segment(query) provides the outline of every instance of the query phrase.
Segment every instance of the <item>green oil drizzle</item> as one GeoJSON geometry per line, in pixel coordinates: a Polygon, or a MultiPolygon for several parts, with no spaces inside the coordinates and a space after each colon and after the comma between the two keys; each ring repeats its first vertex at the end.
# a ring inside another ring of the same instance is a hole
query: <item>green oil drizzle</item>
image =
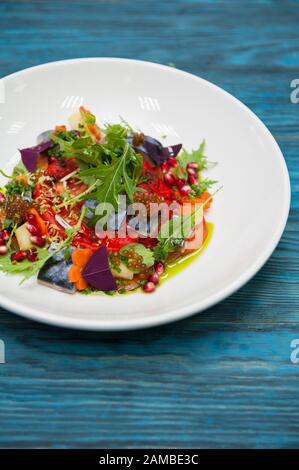
{"type": "Polygon", "coordinates": [[[212,223],[208,222],[207,225],[207,235],[201,247],[197,250],[183,257],[178,259],[172,263],[168,264],[164,273],[160,279],[161,285],[166,280],[170,278],[179,273],[191,264],[197,257],[201,255],[208,245],[212,237],[214,227],[212,223]]]}

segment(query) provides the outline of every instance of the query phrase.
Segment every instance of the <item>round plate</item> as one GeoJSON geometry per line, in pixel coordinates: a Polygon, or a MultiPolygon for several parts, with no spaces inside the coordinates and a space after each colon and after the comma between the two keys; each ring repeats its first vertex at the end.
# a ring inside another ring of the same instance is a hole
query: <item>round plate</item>
{"type": "Polygon", "coordinates": [[[207,219],[214,223],[214,233],[208,248],[190,266],[164,283],[154,294],[148,295],[142,293],[120,296],[96,296],[68,295],[40,285],[33,279],[19,286],[20,278],[1,274],[0,302],[3,307],[29,318],[59,326],[93,330],[123,330],[153,326],[180,319],[210,307],[238,289],[256,273],[270,256],[282,235],[288,215],[290,200],[290,183],[285,161],[276,142],[262,122],[242,103],[216,86],[200,78],[178,70],[157,64],[123,59],[88,58],[50,63],[18,72],[3,79],[0,83],[0,113],[1,145],[0,166],[8,173],[20,158],[17,149],[34,145],[38,134],[58,124],[65,124],[68,118],[82,103],[96,114],[99,122],[118,121],[122,117],[134,127],[160,139],[166,134],[168,144],[182,143],[188,149],[195,148],[205,137],[208,160],[219,163],[207,172],[207,176],[220,182],[224,187],[216,196],[207,219]]]}

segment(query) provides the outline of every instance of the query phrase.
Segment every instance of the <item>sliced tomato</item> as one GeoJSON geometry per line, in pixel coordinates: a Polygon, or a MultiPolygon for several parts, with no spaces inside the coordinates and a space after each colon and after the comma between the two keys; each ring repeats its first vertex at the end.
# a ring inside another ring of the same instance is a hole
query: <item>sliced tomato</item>
{"type": "Polygon", "coordinates": [[[42,195],[43,193],[43,189],[42,185],[38,184],[37,184],[34,189],[33,195],[34,199],[36,199],[42,195]]]}
{"type": "Polygon", "coordinates": [[[84,192],[88,187],[87,185],[82,182],[77,182],[79,181],[72,178],[68,180],[68,188],[69,190],[73,196],[76,196],[84,192]]]}
{"type": "Polygon", "coordinates": [[[46,171],[46,175],[50,176],[56,180],[63,178],[78,168],[78,164],[76,158],[62,158],[58,159],[54,157],[51,157],[50,162],[46,171]]]}
{"type": "Polygon", "coordinates": [[[81,235],[79,234],[75,236],[72,242],[72,246],[91,249],[91,250],[95,251],[99,248],[100,244],[96,244],[88,240],[84,237],[81,235]]]}
{"type": "Polygon", "coordinates": [[[58,233],[62,238],[66,238],[66,236],[65,229],[58,224],[55,218],[55,214],[53,210],[50,208],[48,208],[41,214],[41,218],[50,226],[54,226],[58,233]]]}
{"type": "Polygon", "coordinates": [[[119,251],[122,247],[132,243],[136,243],[138,242],[138,238],[134,238],[127,236],[126,237],[112,238],[106,238],[105,243],[109,251],[119,251]]]}

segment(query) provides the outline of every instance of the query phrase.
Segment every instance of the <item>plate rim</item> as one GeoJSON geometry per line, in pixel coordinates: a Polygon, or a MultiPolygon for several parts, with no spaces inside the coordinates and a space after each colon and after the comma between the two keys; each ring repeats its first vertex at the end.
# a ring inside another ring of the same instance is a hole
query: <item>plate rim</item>
{"type": "Polygon", "coordinates": [[[48,313],[43,317],[41,312],[35,308],[24,307],[0,294],[0,306],[25,318],[49,325],[78,330],[95,331],[128,331],[158,326],[183,319],[199,313],[215,305],[231,295],[243,286],[260,270],[270,257],[279,243],[287,222],[290,209],[291,197],[291,190],[290,179],[286,162],[282,152],[277,142],[263,121],[241,101],[228,92],[217,85],[203,78],[188,72],[166,65],[148,61],[125,58],[109,57],[85,57],[61,60],[44,63],[23,69],[2,77],[1,80],[13,79],[19,75],[26,74],[38,69],[81,62],[123,62],[147,66],[151,68],[164,69],[176,75],[183,75],[193,80],[199,81],[225,95],[237,106],[247,112],[268,136],[280,162],[282,173],[281,177],[284,181],[284,204],[279,224],[264,249],[252,264],[234,281],[206,299],[181,308],[172,310],[162,315],[155,315],[148,318],[138,318],[115,322],[107,320],[87,320],[68,317],[60,317],[55,314],[48,313]]]}

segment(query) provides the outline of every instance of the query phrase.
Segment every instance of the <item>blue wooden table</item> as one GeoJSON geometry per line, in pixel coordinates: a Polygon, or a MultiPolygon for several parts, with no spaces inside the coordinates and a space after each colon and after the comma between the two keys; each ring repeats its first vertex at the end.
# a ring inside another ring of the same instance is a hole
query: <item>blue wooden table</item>
{"type": "Polygon", "coordinates": [[[31,322],[4,311],[0,311],[0,337],[6,344],[6,364],[0,364],[0,447],[178,447],[299,447],[299,365],[291,362],[291,341],[299,337],[299,251],[298,234],[299,212],[299,170],[298,161],[299,139],[299,104],[290,102],[291,81],[299,77],[299,2],[290,0],[220,1],[175,0],[113,1],[96,0],[52,1],[1,1],[0,5],[0,76],[40,63],[67,58],[90,56],[110,56],[134,58],[173,64],[216,83],[246,103],[268,126],[284,152],[292,180],[292,206],[286,230],[276,251],[260,272],[241,290],[214,308],[185,321],[156,329],[121,334],[103,334],[60,330],[31,322]]]}

